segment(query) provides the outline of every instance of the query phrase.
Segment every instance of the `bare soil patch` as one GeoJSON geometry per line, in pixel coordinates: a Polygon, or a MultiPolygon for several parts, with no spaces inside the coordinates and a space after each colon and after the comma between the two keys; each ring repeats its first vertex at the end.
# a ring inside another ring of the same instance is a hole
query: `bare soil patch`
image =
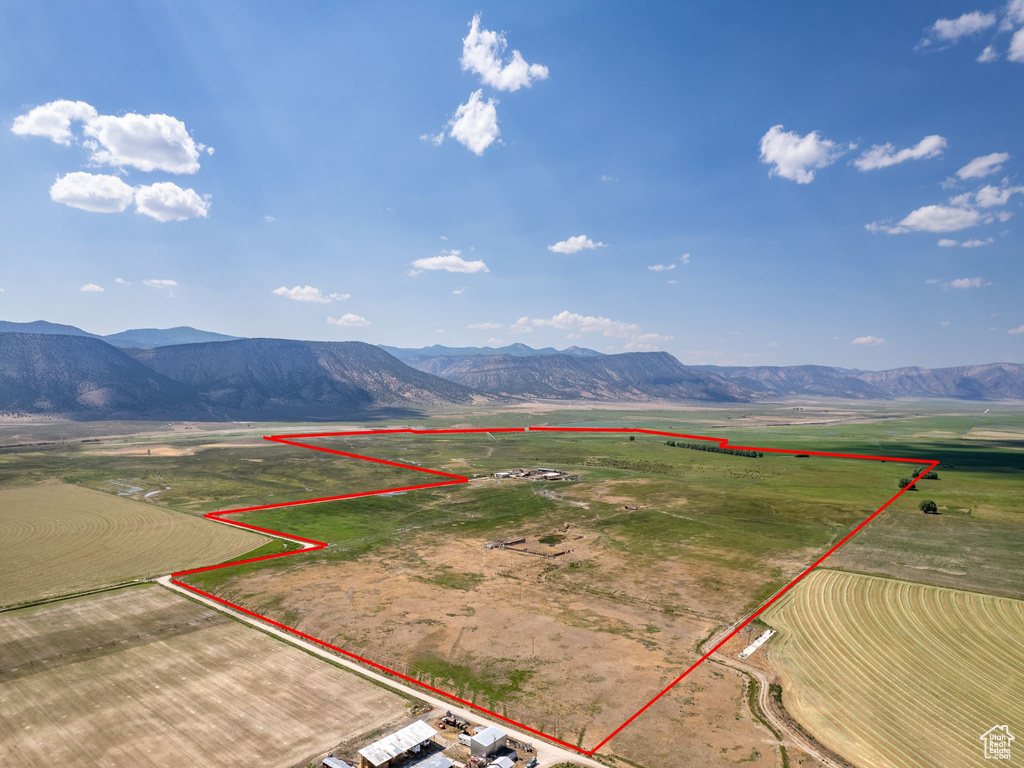
{"type": "Polygon", "coordinates": [[[67,767],[210,766],[240,765],[273,768],[305,764],[334,745],[404,719],[405,701],[373,684],[162,588],[149,586],[0,615],[0,638],[5,639],[0,671],[0,763],[27,768],[67,767]]]}

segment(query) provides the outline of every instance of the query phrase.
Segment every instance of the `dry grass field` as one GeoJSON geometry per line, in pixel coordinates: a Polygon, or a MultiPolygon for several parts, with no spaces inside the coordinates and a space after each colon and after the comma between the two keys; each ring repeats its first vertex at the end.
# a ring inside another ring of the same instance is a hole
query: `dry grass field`
{"type": "Polygon", "coordinates": [[[765,620],[782,633],[769,645],[771,660],[782,676],[785,706],[820,741],[862,768],[958,768],[987,765],[980,736],[994,725],[1009,724],[1011,731],[1024,725],[1024,601],[835,571],[816,571],[769,610],[765,620]]]}
{"type": "Polygon", "coordinates": [[[111,768],[145,766],[241,766],[264,768],[300,765],[346,740],[362,736],[404,717],[406,701],[367,681],[162,588],[149,585],[0,614],[0,764],[25,768],[111,768]]]}
{"type": "Polygon", "coordinates": [[[0,605],[14,605],[48,597],[76,592],[226,560],[259,547],[266,539],[262,536],[98,491],[62,483],[47,483],[35,486],[0,490],[0,605]]]}

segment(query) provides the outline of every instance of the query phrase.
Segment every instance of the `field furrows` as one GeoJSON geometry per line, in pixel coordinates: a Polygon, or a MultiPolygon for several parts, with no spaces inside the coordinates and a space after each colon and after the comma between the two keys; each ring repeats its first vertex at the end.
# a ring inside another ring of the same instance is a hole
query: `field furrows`
{"type": "Polygon", "coordinates": [[[817,571],[770,609],[765,619],[782,633],[771,654],[783,677],[787,708],[823,742],[858,765],[907,767],[986,765],[979,737],[995,724],[1024,722],[1024,603],[1016,600],[834,571],[817,571]]]}

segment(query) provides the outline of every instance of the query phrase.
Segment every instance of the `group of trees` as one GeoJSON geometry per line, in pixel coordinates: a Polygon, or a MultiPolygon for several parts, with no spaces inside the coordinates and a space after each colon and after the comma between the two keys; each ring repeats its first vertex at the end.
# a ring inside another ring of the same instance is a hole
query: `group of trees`
{"type": "Polygon", "coordinates": [[[717,445],[709,443],[696,443],[668,440],[665,445],[696,450],[731,455],[755,458],[762,458],[764,453],[757,451],[742,449],[723,448],[717,445]]]}

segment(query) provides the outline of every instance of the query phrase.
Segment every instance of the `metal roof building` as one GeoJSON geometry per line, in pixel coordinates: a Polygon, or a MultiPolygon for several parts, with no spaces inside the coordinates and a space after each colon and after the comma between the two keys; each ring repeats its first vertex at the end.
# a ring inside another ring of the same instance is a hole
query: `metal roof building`
{"type": "Polygon", "coordinates": [[[386,766],[391,760],[408,752],[418,752],[421,747],[432,740],[437,733],[435,729],[423,721],[415,721],[410,725],[371,744],[359,751],[361,766],[371,766],[375,768],[386,766]]]}
{"type": "Polygon", "coordinates": [[[437,753],[430,757],[410,765],[409,768],[452,768],[454,762],[442,753],[437,753]]]}
{"type": "Polygon", "coordinates": [[[504,732],[493,726],[489,726],[473,735],[471,738],[471,754],[474,756],[487,756],[492,754],[499,749],[505,746],[507,737],[504,732]]]}

